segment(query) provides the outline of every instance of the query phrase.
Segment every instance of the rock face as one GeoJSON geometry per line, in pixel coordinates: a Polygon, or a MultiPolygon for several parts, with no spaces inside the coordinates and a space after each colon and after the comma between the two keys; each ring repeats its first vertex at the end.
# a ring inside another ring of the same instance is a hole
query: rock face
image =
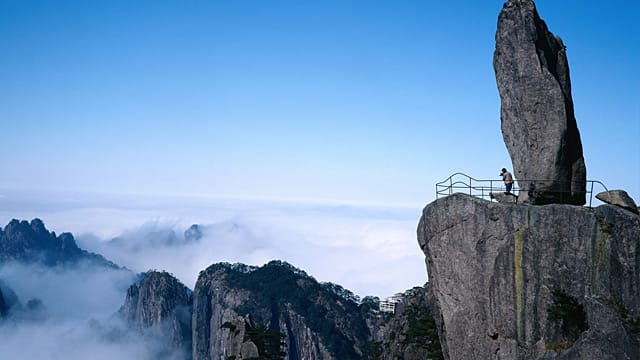
{"type": "Polygon", "coordinates": [[[204,359],[240,359],[259,358],[296,360],[311,359],[406,360],[439,359],[440,350],[435,324],[440,317],[433,317],[430,309],[434,301],[423,287],[411,289],[405,293],[394,314],[380,312],[380,299],[373,297],[357,298],[354,294],[336,284],[320,283],[302,271],[284,262],[273,261],[261,267],[221,263],[213,265],[201,272],[189,304],[183,285],[168,273],[148,272],[140,282],[130,287],[120,314],[135,328],[145,330],[148,335],[169,342],[172,346],[164,350],[165,354],[190,342],[189,354],[183,354],[183,358],[204,359]],[[190,303],[191,321],[182,321],[190,303]],[[192,326],[185,332],[189,322],[192,326]]]}
{"type": "Polygon", "coordinates": [[[251,331],[255,329],[255,327],[249,315],[243,316],[239,316],[232,320],[233,321],[226,322],[221,326],[224,328],[229,329],[229,336],[226,342],[224,352],[227,358],[239,359],[257,358],[260,356],[258,346],[251,340],[250,335],[251,331]]]}
{"type": "Polygon", "coordinates": [[[615,206],[603,205],[594,209],[568,205],[506,205],[488,202],[461,193],[434,201],[425,208],[418,229],[418,240],[426,256],[430,281],[439,317],[441,340],[446,359],[599,359],[640,359],[640,216],[615,206]]]}
{"type": "Polygon", "coordinates": [[[30,222],[13,219],[4,229],[0,228],[0,262],[9,261],[17,261],[29,263],[39,263],[47,266],[72,265],[83,261],[93,265],[104,266],[110,268],[117,268],[119,267],[98,254],[90,253],[78,247],[72,234],[64,233],[58,236],[53,232],[49,232],[40,219],[34,219],[30,222]]]}
{"type": "Polygon", "coordinates": [[[381,343],[381,353],[379,359],[384,360],[393,360],[402,359],[406,360],[433,359],[441,359],[442,352],[434,318],[431,312],[433,305],[432,293],[428,291],[429,285],[425,287],[417,287],[406,292],[400,302],[396,306],[394,314],[385,328],[384,337],[381,343]]]}
{"type": "Polygon", "coordinates": [[[360,307],[351,293],[336,285],[319,283],[305,273],[285,263],[274,261],[259,268],[244,265],[214,264],[200,274],[193,295],[193,360],[226,358],[237,354],[229,354],[228,343],[232,332],[227,323],[233,323],[234,319],[249,315],[257,325],[284,336],[287,360],[313,359],[358,359],[371,336],[360,307]]]}
{"type": "Polygon", "coordinates": [[[166,352],[181,351],[185,358],[190,358],[191,342],[191,302],[189,290],[172,275],[165,272],[150,271],[144,275],[138,286],[134,284],[129,287],[124,304],[120,310],[120,314],[125,318],[128,323],[136,328],[148,330],[161,338],[170,339],[171,345],[167,347],[166,352]]]}
{"type": "Polygon", "coordinates": [[[622,190],[611,190],[609,191],[603,192],[596,195],[596,198],[606,203],[618,206],[628,210],[638,215],[638,208],[634,200],[630,197],[626,191],[622,190]]]}
{"type": "Polygon", "coordinates": [[[585,204],[586,184],[586,172],[580,137],[574,113],[566,49],[560,38],[553,35],[539,16],[532,0],[510,0],[505,3],[499,16],[494,57],[494,67],[501,100],[501,126],[504,140],[512,160],[515,176],[521,189],[521,202],[528,201],[534,204],[563,203],[581,205],[585,204]]]}

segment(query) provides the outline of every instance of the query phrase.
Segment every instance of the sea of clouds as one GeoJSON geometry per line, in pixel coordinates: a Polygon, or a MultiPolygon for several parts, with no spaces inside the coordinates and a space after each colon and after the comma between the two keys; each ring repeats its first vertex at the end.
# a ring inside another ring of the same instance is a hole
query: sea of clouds
{"type": "Polygon", "coordinates": [[[0,267],[0,277],[6,301],[10,292],[15,293],[16,302],[12,302],[7,316],[0,320],[0,358],[5,359],[66,359],[70,360],[93,359],[119,359],[123,360],[152,359],[178,360],[184,357],[177,353],[168,352],[164,343],[159,339],[129,328],[116,313],[123,303],[127,288],[136,279],[131,271],[104,268],[86,264],[80,264],[74,267],[54,268],[16,263],[3,263],[0,267]],[[32,310],[27,304],[38,300],[38,307],[32,310]]]}
{"type": "Polygon", "coordinates": [[[361,296],[372,295],[384,297],[424,283],[427,279],[423,256],[417,244],[415,232],[420,210],[375,206],[231,199],[169,198],[82,195],[29,193],[3,193],[0,203],[0,227],[14,219],[42,219],[49,230],[57,233],[72,232],[81,248],[100,254],[128,270],[96,268],[85,264],[57,269],[6,262],[0,266],[0,281],[15,292],[23,308],[0,322],[0,355],[17,359],[181,359],[183,354],[166,352],[166,346],[157,338],[128,328],[116,314],[124,302],[127,288],[134,282],[137,273],[153,269],[171,272],[190,288],[194,287],[199,272],[215,262],[238,262],[258,266],[275,259],[287,261],[319,280],[337,283],[361,296]],[[198,224],[202,232],[201,239],[188,241],[183,232],[193,224],[198,224]],[[26,304],[35,298],[41,306],[35,312],[26,310],[26,304]]]}
{"type": "Polygon", "coordinates": [[[286,261],[310,274],[320,281],[335,282],[361,296],[372,295],[385,297],[425,283],[427,279],[424,257],[416,241],[416,228],[421,209],[363,205],[327,204],[296,202],[168,197],[163,198],[111,196],[31,195],[32,200],[25,194],[17,194],[22,201],[13,203],[8,195],[3,200],[7,206],[0,210],[0,224],[6,224],[13,218],[24,219],[41,218],[49,230],[73,233],[80,247],[103,255],[108,259],[135,272],[142,272],[151,269],[171,272],[190,288],[194,286],[200,271],[217,262],[239,262],[252,265],[261,265],[273,259],[286,261]],[[203,237],[195,242],[184,242],[184,231],[193,224],[201,225],[203,237]]]}

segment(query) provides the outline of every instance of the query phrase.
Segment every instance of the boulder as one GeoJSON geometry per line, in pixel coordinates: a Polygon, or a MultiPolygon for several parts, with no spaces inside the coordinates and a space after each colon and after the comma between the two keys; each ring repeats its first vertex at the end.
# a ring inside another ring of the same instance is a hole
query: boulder
{"type": "Polygon", "coordinates": [[[638,214],[638,208],[636,204],[633,199],[629,196],[627,192],[623,190],[609,190],[611,191],[602,192],[596,195],[596,198],[606,203],[618,206],[628,210],[634,213],[638,214]]]}
{"type": "Polygon", "coordinates": [[[581,205],[585,204],[586,186],[586,172],[581,141],[574,113],[569,72],[565,46],[560,38],[553,35],[539,16],[532,0],[508,0],[499,15],[494,56],[494,68],[501,101],[501,126],[503,137],[513,163],[514,174],[522,191],[520,201],[535,204],[561,203],[581,205]]]}

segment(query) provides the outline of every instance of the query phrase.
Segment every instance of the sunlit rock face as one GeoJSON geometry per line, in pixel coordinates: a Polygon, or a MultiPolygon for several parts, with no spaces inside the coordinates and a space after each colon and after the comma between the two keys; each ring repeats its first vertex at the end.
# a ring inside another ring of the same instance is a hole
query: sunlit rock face
{"type": "Polygon", "coordinates": [[[237,319],[249,315],[257,328],[261,325],[273,332],[281,334],[285,343],[286,360],[311,359],[358,359],[371,336],[366,319],[368,312],[361,314],[361,307],[352,293],[334,284],[323,284],[287,263],[273,261],[260,268],[237,264],[215,264],[200,273],[193,295],[193,319],[192,323],[193,359],[199,360],[237,356],[242,342],[237,332],[246,328],[237,323],[237,319]]]}
{"type": "Polygon", "coordinates": [[[428,273],[439,319],[441,339],[446,359],[575,359],[590,360],[640,359],[640,216],[614,205],[603,205],[593,209],[580,206],[553,204],[544,206],[503,204],[483,200],[460,193],[434,201],[425,207],[418,229],[419,243],[426,256],[428,273]],[[557,293],[567,296],[558,298],[557,293]]]}
{"type": "Polygon", "coordinates": [[[538,14],[532,0],[508,0],[499,15],[494,58],[494,68],[501,101],[501,125],[503,137],[513,163],[514,173],[522,190],[520,201],[536,204],[559,203],[585,205],[586,173],[581,141],[574,113],[569,72],[565,46],[560,38],[553,35],[538,14]]]}
{"type": "Polygon", "coordinates": [[[190,358],[191,344],[191,302],[189,290],[171,274],[164,272],[151,271],[144,274],[139,284],[133,284],[128,289],[124,304],[119,312],[127,322],[135,328],[143,330],[152,335],[164,340],[168,352],[181,352],[186,358],[190,358]]]}
{"type": "Polygon", "coordinates": [[[173,276],[165,272],[151,271],[142,275],[140,281],[130,286],[125,301],[119,313],[132,327],[166,344],[161,350],[168,354],[181,353],[185,359],[204,360],[214,359],[281,358],[285,360],[317,359],[324,360],[398,359],[413,360],[423,359],[441,351],[431,310],[431,301],[424,287],[412,288],[402,295],[394,314],[380,310],[380,299],[368,296],[362,299],[337,284],[321,283],[301,270],[285,262],[272,261],[260,267],[239,264],[217,263],[200,272],[193,294],[173,276]]]}

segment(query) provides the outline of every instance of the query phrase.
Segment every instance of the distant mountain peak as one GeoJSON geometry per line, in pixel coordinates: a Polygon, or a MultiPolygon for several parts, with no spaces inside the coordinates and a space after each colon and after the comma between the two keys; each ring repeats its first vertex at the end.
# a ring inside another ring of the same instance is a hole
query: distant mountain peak
{"type": "Polygon", "coordinates": [[[87,261],[92,264],[112,268],[118,268],[118,266],[100,255],[88,252],[78,247],[72,234],[67,232],[56,236],[55,232],[47,230],[44,223],[41,219],[35,218],[30,221],[13,219],[6,225],[4,229],[0,228],[0,263],[10,261],[16,261],[28,263],[40,263],[47,266],[70,265],[76,264],[82,261],[87,261]]]}
{"type": "Polygon", "coordinates": [[[184,233],[184,238],[186,242],[188,242],[197,241],[201,239],[203,235],[200,225],[194,224],[193,223],[184,233]]]}

